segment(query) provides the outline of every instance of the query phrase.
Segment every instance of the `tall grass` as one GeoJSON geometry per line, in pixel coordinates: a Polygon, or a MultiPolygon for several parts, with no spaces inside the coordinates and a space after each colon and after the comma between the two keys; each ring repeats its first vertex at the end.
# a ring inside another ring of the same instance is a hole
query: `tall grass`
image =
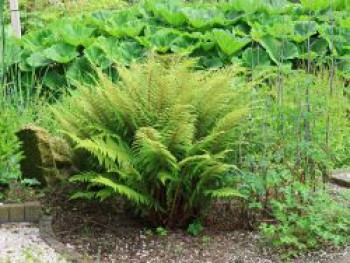
{"type": "Polygon", "coordinates": [[[0,61],[1,65],[0,66],[0,83],[3,83],[3,79],[5,68],[5,29],[4,16],[4,12],[5,0],[0,0],[0,41],[1,39],[0,48],[0,61]]]}

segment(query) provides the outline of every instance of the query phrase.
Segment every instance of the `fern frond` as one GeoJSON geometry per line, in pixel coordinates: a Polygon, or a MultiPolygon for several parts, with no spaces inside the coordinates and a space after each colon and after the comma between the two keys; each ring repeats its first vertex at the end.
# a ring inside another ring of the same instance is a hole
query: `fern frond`
{"type": "Polygon", "coordinates": [[[192,145],[194,140],[196,129],[195,127],[196,117],[193,112],[194,112],[194,108],[190,105],[183,105],[175,104],[168,112],[170,113],[166,117],[166,123],[163,128],[161,132],[165,142],[168,148],[171,152],[182,153],[186,153],[192,145]]]}
{"type": "Polygon", "coordinates": [[[242,108],[244,109],[240,109],[234,110],[228,113],[218,121],[213,130],[213,133],[224,132],[226,133],[227,132],[231,130],[239,124],[243,117],[248,113],[248,109],[246,108],[242,108]]]}
{"type": "Polygon", "coordinates": [[[247,197],[234,188],[226,187],[227,188],[223,188],[212,190],[206,190],[204,193],[209,196],[213,198],[219,199],[232,198],[237,198],[237,197],[246,199],[247,197]]]}
{"type": "MultiPolygon", "coordinates": [[[[77,149],[87,152],[92,157],[91,168],[95,173],[78,175],[70,180],[74,182],[87,182],[87,193],[102,200],[114,195],[123,195],[159,224],[176,224],[173,218],[179,215],[190,217],[196,214],[209,198],[232,197],[235,193],[231,187],[227,175],[235,166],[227,163],[230,152],[236,147],[236,128],[246,114],[248,106],[244,104],[251,99],[241,95],[246,93],[242,84],[244,76],[240,69],[230,68],[209,72],[194,71],[188,68],[194,66],[193,62],[170,56],[161,58],[155,57],[150,59],[145,63],[133,63],[128,67],[119,67],[120,81],[113,83],[99,73],[100,81],[95,88],[78,87],[71,95],[53,107],[53,111],[66,134],[77,149]]],[[[190,218],[183,218],[184,223],[190,218]]]]}
{"type": "Polygon", "coordinates": [[[94,137],[90,139],[82,139],[72,134],[66,134],[75,142],[77,150],[78,148],[86,150],[92,154],[93,156],[97,158],[101,166],[104,166],[108,172],[118,172],[126,167],[131,166],[132,154],[131,150],[127,146],[127,145],[120,140],[119,136],[111,136],[104,134],[99,135],[94,137]]]}
{"type": "Polygon", "coordinates": [[[95,194],[97,193],[93,192],[84,192],[78,191],[80,192],[77,192],[70,196],[70,200],[81,199],[86,199],[91,200],[95,198],[95,194]]]}
{"type": "Polygon", "coordinates": [[[105,188],[101,190],[99,190],[99,191],[95,193],[95,198],[99,198],[101,202],[102,201],[103,201],[109,198],[110,197],[114,196],[115,192],[114,189],[110,188],[105,188]]]}
{"type": "Polygon", "coordinates": [[[83,183],[87,183],[92,181],[97,175],[95,172],[84,172],[86,173],[81,173],[73,176],[68,180],[71,182],[73,182],[78,183],[76,182],[83,183]]]}
{"type": "Polygon", "coordinates": [[[235,165],[225,164],[226,163],[217,162],[219,163],[210,166],[206,168],[204,172],[201,174],[201,178],[204,180],[206,180],[214,176],[220,176],[228,172],[237,168],[235,165]]]}
{"type": "Polygon", "coordinates": [[[137,150],[137,158],[140,165],[144,165],[145,171],[156,171],[160,169],[167,169],[171,171],[175,171],[178,170],[177,159],[167,148],[161,141],[161,137],[158,131],[150,127],[145,127],[138,130],[135,136],[135,146],[137,150]]]}
{"type": "Polygon", "coordinates": [[[117,183],[109,178],[103,177],[101,174],[100,176],[92,180],[92,182],[106,187],[109,187],[119,194],[126,196],[129,200],[133,201],[136,204],[141,204],[145,205],[150,206],[154,204],[149,198],[142,194],[129,187],[122,184],[117,183]]]}
{"type": "Polygon", "coordinates": [[[175,175],[164,171],[162,171],[157,174],[157,179],[164,185],[166,185],[167,180],[168,181],[172,182],[176,182],[180,179],[175,175]]]}
{"type": "Polygon", "coordinates": [[[187,166],[188,165],[193,164],[197,164],[199,162],[206,161],[210,160],[211,157],[210,154],[203,154],[201,155],[194,155],[186,158],[179,162],[179,167],[183,168],[187,166]]]}

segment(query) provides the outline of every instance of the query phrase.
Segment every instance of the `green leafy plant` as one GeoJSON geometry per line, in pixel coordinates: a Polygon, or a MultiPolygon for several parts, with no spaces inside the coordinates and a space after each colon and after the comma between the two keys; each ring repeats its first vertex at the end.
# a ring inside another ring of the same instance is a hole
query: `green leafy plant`
{"type": "Polygon", "coordinates": [[[202,238],[202,243],[205,244],[210,242],[211,240],[210,236],[204,235],[202,238]]]}
{"type": "Polygon", "coordinates": [[[240,146],[235,159],[239,165],[241,173],[237,180],[241,192],[247,196],[244,202],[245,209],[244,222],[249,222],[248,227],[254,227],[259,226],[268,244],[273,246],[288,257],[295,257],[307,251],[321,248],[323,246],[342,246],[349,243],[349,201],[344,198],[337,198],[322,189],[327,188],[328,175],[334,166],[338,166],[343,158],[346,151],[349,126],[347,111],[349,103],[343,82],[336,78],[332,80],[328,73],[320,71],[316,77],[310,74],[298,73],[281,68],[276,78],[284,82],[277,81],[269,86],[262,86],[255,96],[260,103],[252,112],[253,118],[241,132],[240,146]],[[307,110],[301,106],[306,101],[312,106],[312,110],[307,110]],[[332,96],[329,95],[329,83],[333,85],[332,96]],[[332,130],[331,136],[327,136],[327,127],[332,130]],[[312,137],[305,136],[308,130],[312,137]],[[312,123],[311,127],[306,126],[307,122],[312,123]],[[299,92],[308,89],[308,93],[299,92]]]}
{"type": "Polygon", "coordinates": [[[168,231],[164,228],[162,227],[158,227],[157,229],[156,227],[156,232],[158,236],[167,236],[168,235],[168,231]]]}
{"type": "Polygon", "coordinates": [[[346,207],[346,201],[342,204],[335,201],[325,192],[312,192],[309,188],[304,185],[297,183],[288,186],[283,189],[283,200],[271,200],[272,213],[278,224],[262,224],[261,229],[266,239],[275,246],[281,249],[286,256],[296,256],[300,253],[328,245],[340,246],[350,243],[350,212],[346,207]]]}
{"type": "MultiPolygon", "coordinates": [[[[162,54],[167,53],[186,54],[193,57],[199,57],[197,68],[215,68],[230,64],[242,64],[248,67],[285,66],[295,69],[305,67],[308,57],[308,42],[310,42],[312,64],[319,66],[329,65],[329,58],[334,54],[338,68],[335,73],[347,79],[349,75],[349,55],[348,12],[349,8],[345,0],[335,1],[332,9],[334,20],[331,27],[330,7],[329,2],[325,5],[292,4],[285,1],[255,1],[253,5],[248,1],[219,2],[210,4],[186,3],[179,1],[152,1],[148,0],[117,10],[99,10],[61,18],[51,19],[52,23],[48,23],[36,30],[29,30],[21,40],[8,39],[6,46],[6,73],[18,65],[21,70],[22,80],[29,78],[35,72],[39,84],[51,90],[59,91],[68,86],[77,85],[81,82],[91,84],[91,78],[78,74],[88,68],[88,75],[93,74],[92,68],[96,67],[108,74],[114,75],[113,66],[120,64],[127,65],[136,60],[144,60],[153,49],[162,54]]],[[[10,83],[13,78],[8,78],[10,83]]]]}
{"type": "Polygon", "coordinates": [[[17,127],[16,120],[18,116],[14,110],[10,108],[11,109],[2,109],[0,117],[0,184],[4,185],[8,185],[10,181],[19,178],[20,174],[19,166],[19,162],[23,156],[20,152],[20,145],[18,140],[15,135],[15,132],[17,127]]]}
{"type": "Polygon", "coordinates": [[[189,225],[187,229],[187,232],[192,235],[194,236],[198,236],[203,230],[203,226],[200,221],[196,221],[190,224],[189,225]]]}
{"type": "Polygon", "coordinates": [[[114,85],[103,77],[94,89],[80,88],[61,104],[52,108],[63,129],[76,147],[90,153],[93,158],[94,168],[71,178],[71,182],[85,182],[88,186],[86,192],[79,191],[72,198],[84,197],[105,199],[114,195],[124,195],[146,216],[156,225],[161,225],[170,227],[187,225],[191,219],[198,217],[203,209],[213,198],[226,198],[243,197],[232,183],[232,177],[229,172],[237,168],[228,162],[230,153],[236,139],[238,125],[245,117],[247,110],[243,103],[247,88],[241,84],[230,85],[240,70],[231,68],[216,72],[194,72],[187,67],[193,65],[175,58],[167,58],[163,63],[154,58],[144,64],[133,64],[130,69],[119,67],[121,81],[114,85]]]}

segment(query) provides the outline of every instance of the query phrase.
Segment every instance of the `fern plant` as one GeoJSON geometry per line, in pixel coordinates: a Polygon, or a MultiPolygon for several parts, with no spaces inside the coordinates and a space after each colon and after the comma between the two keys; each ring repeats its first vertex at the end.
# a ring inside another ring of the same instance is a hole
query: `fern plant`
{"type": "Polygon", "coordinates": [[[82,87],[75,91],[58,105],[54,106],[53,111],[65,132],[77,148],[89,153],[93,157],[91,161],[92,168],[71,178],[71,182],[83,182],[87,184],[87,191],[78,191],[72,198],[99,198],[103,200],[115,195],[123,195],[133,203],[152,223],[169,227],[184,226],[197,217],[213,198],[222,198],[243,197],[232,183],[232,171],[237,167],[227,161],[234,147],[238,135],[237,128],[246,115],[247,109],[246,101],[241,99],[247,89],[237,75],[243,73],[238,69],[229,68],[214,72],[199,72],[189,70],[193,63],[176,58],[151,58],[147,63],[135,64],[128,68],[119,68],[120,81],[115,85],[102,76],[94,89],[82,87]]]}

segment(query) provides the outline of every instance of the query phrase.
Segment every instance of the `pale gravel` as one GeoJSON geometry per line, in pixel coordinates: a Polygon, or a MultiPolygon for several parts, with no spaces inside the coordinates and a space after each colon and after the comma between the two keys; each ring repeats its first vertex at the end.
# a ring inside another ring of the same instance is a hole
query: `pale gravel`
{"type": "Polygon", "coordinates": [[[46,244],[44,240],[40,236],[39,229],[36,224],[24,223],[12,223],[10,224],[0,224],[0,263],[66,263],[67,261],[46,244]]]}

